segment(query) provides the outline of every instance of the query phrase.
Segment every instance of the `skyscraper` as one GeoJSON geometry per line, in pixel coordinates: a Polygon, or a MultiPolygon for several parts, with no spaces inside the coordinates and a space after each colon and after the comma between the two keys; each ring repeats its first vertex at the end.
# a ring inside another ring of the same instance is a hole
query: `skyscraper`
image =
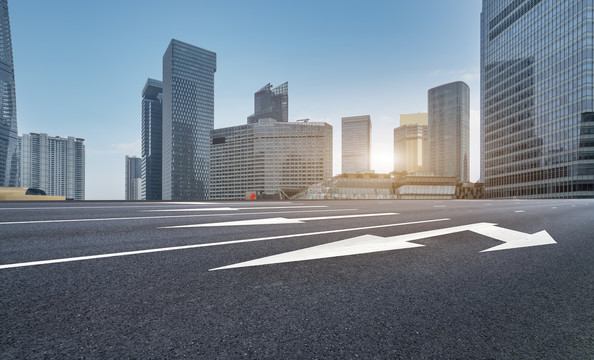
{"type": "Polygon", "coordinates": [[[269,83],[254,94],[254,114],[248,117],[248,124],[257,123],[259,119],[268,118],[274,119],[278,122],[288,122],[288,82],[286,82],[275,88],[269,83]]]}
{"type": "Polygon", "coordinates": [[[553,0],[483,0],[481,18],[481,176],[485,184],[485,197],[562,198],[594,197],[594,129],[593,78],[594,12],[592,0],[557,1],[553,0]]]}
{"type": "Polygon", "coordinates": [[[342,117],[342,173],[356,173],[362,171],[369,171],[371,164],[371,120],[369,115],[362,115],[364,116],[342,117]]]}
{"type": "Polygon", "coordinates": [[[146,200],[162,200],[162,91],[163,85],[161,81],[152,79],[148,79],[142,92],[142,149],[141,153],[142,159],[142,172],[141,199],[146,200]]]}
{"type": "Polygon", "coordinates": [[[125,200],[141,200],[141,195],[142,163],[141,158],[136,157],[132,156],[125,156],[125,200]]]}
{"type": "Polygon", "coordinates": [[[17,147],[18,139],[16,109],[16,99],[12,47],[10,26],[7,0],[0,0],[0,186],[13,187],[18,185],[18,162],[17,147]]]}
{"type": "Polygon", "coordinates": [[[211,135],[212,140],[211,153],[211,183],[210,198],[214,200],[238,200],[248,198],[253,194],[255,198],[269,197],[278,199],[292,196],[312,184],[332,178],[332,127],[326,123],[304,122],[289,123],[276,121],[272,119],[260,119],[258,123],[212,130],[211,135]]]}
{"type": "Polygon", "coordinates": [[[429,156],[430,171],[439,176],[449,176],[456,177],[458,181],[466,183],[469,179],[469,130],[470,108],[470,89],[466,83],[458,81],[439,86],[428,90],[429,156]]]}
{"type": "Polygon", "coordinates": [[[63,138],[58,136],[52,137],[45,134],[32,133],[23,135],[19,140],[21,152],[21,186],[36,188],[45,191],[47,195],[64,196],[69,199],[80,200],[85,200],[85,152],[84,139],[71,137],[63,138]]]}
{"type": "Polygon", "coordinates": [[[167,200],[206,200],[209,196],[209,176],[210,132],[214,127],[214,74],[216,70],[216,53],[172,39],[163,57],[163,118],[162,199],[167,200]]]}
{"type": "Polygon", "coordinates": [[[416,114],[400,114],[400,126],[394,129],[394,171],[399,172],[405,171],[409,172],[428,171],[429,152],[428,137],[428,113],[420,113],[416,114]]]}

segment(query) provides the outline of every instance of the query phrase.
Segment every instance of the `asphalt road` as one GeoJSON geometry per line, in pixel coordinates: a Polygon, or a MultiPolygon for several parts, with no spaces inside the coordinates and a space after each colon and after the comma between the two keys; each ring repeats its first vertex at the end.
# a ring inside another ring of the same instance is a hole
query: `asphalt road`
{"type": "Polygon", "coordinates": [[[594,359],[594,200],[479,200],[475,201],[323,201],[301,202],[215,202],[193,203],[134,202],[0,203],[0,358],[200,358],[341,359],[368,358],[443,359],[478,358],[509,359],[594,359]]]}

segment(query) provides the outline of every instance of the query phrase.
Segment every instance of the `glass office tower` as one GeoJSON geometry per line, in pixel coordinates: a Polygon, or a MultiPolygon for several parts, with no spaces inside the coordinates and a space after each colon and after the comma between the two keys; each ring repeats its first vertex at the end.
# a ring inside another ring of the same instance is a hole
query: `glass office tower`
{"type": "Polygon", "coordinates": [[[163,200],[205,200],[209,198],[209,180],[210,132],[214,127],[214,74],[216,70],[216,53],[172,39],[163,57],[163,127],[162,196],[163,200]]]}
{"type": "Polygon", "coordinates": [[[469,177],[469,130],[470,108],[470,89],[466,83],[458,81],[433,88],[428,91],[429,155],[430,170],[435,175],[456,177],[459,182],[467,182],[469,177]]]}
{"type": "Polygon", "coordinates": [[[420,113],[416,114],[400,114],[400,126],[394,129],[394,172],[419,172],[428,171],[429,165],[428,115],[428,113],[420,113]]]}
{"type": "Polygon", "coordinates": [[[362,115],[364,116],[342,117],[342,173],[356,173],[362,171],[369,171],[371,168],[371,120],[369,115],[362,115]]]}
{"type": "Polygon", "coordinates": [[[0,186],[11,187],[18,186],[18,160],[17,147],[18,139],[16,109],[16,99],[12,47],[8,7],[7,0],[0,0],[0,186]]]}
{"type": "Polygon", "coordinates": [[[286,82],[275,88],[269,83],[254,94],[254,114],[248,117],[248,124],[257,123],[259,119],[270,118],[275,120],[278,122],[288,122],[288,82],[286,82]]]}
{"type": "Polygon", "coordinates": [[[493,198],[578,198],[594,196],[594,166],[593,41],[593,0],[483,0],[481,23],[481,177],[485,184],[485,196],[493,198]]]}
{"type": "Polygon", "coordinates": [[[125,200],[141,200],[141,190],[142,168],[142,159],[134,156],[125,156],[125,200]]]}
{"type": "Polygon", "coordinates": [[[162,91],[163,85],[161,81],[155,80],[149,78],[146,83],[142,92],[142,149],[141,153],[142,159],[142,172],[141,199],[146,200],[162,200],[162,91]]]}

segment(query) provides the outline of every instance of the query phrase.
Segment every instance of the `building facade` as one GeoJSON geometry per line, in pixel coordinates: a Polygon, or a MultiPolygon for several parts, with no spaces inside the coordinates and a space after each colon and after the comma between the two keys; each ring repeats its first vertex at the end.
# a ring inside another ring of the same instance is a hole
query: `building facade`
{"type": "Polygon", "coordinates": [[[142,158],[141,169],[142,174],[141,183],[141,200],[162,200],[162,91],[163,85],[161,81],[152,79],[148,79],[142,91],[142,113],[141,154],[142,158]]]}
{"type": "Polygon", "coordinates": [[[594,13],[592,0],[537,0],[523,1],[501,0],[483,0],[481,23],[481,179],[485,183],[485,198],[571,198],[594,197],[594,134],[593,74],[594,66],[593,41],[594,13]]]}
{"type": "Polygon", "coordinates": [[[362,115],[364,116],[342,117],[342,173],[356,173],[362,171],[367,171],[371,170],[371,120],[369,115],[362,115]]]}
{"type": "Polygon", "coordinates": [[[257,123],[259,119],[271,118],[279,122],[288,122],[288,81],[275,88],[269,83],[254,94],[254,114],[248,117],[248,124],[257,123]]]}
{"type": "Polygon", "coordinates": [[[470,110],[470,88],[463,82],[459,81],[442,85],[428,90],[428,103],[429,169],[437,176],[455,177],[460,182],[469,182],[469,132],[470,110]]]}
{"type": "Polygon", "coordinates": [[[211,179],[210,200],[232,200],[264,198],[286,199],[310,185],[332,177],[332,128],[329,124],[312,122],[302,123],[277,122],[272,119],[262,119],[257,123],[212,130],[211,135],[211,179]]]}
{"type": "Polygon", "coordinates": [[[125,156],[125,200],[141,200],[141,193],[142,171],[142,159],[138,157],[130,156],[125,156]]]}
{"type": "Polygon", "coordinates": [[[19,186],[18,175],[18,163],[17,144],[19,140],[17,126],[15,84],[10,23],[7,0],[0,0],[0,186],[11,187],[19,186]]]}
{"type": "Polygon", "coordinates": [[[400,114],[400,126],[394,129],[394,172],[409,172],[428,171],[429,153],[428,130],[428,113],[420,113],[416,114],[400,114]]]}
{"type": "Polygon", "coordinates": [[[68,199],[85,200],[85,152],[84,139],[71,137],[63,138],[58,136],[52,137],[46,134],[30,133],[19,138],[21,156],[20,160],[21,182],[22,187],[39,189],[45,191],[47,195],[58,196],[64,196],[68,199]]]}
{"type": "Polygon", "coordinates": [[[214,127],[214,76],[216,69],[216,53],[172,39],[163,57],[163,88],[162,187],[162,200],[205,200],[209,197],[210,132],[214,127]]]}

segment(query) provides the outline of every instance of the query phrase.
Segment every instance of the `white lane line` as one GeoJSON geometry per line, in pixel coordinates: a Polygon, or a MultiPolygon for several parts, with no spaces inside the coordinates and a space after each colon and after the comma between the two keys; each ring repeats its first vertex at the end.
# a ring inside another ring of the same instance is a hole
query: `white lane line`
{"type": "Polygon", "coordinates": [[[326,208],[329,206],[317,205],[315,206],[288,206],[254,207],[248,207],[232,208],[228,207],[214,208],[202,208],[180,209],[168,209],[148,210],[144,210],[140,212],[179,212],[202,211],[224,211],[247,210],[273,209],[284,209],[307,208],[326,208]]]}
{"type": "Polygon", "coordinates": [[[328,220],[338,219],[367,217],[388,216],[398,215],[398,213],[378,213],[376,214],[366,214],[344,215],[320,217],[298,218],[286,218],[282,217],[247,220],[224,222],[208,223],[185,225],[161,227],[158,229],[172,229],[185,228],[208,227],[244,226],[255,225],[293,224],[303,223],[305,221],[328,220]]]}
{"type": "Polygon", "coordinates": [[[435,205],[434,208],[444,208],[447,206],[443,205],[435,205]]]}
{"type": "Polygon", "coordinates": [[[331,230],[307,233],[276,236],[249,239],[235,240],[212,243],[198,244],[172,247],[151,249],[123,252],[66,258],[27,262],[0,265],[0,269],[6,269],[51,264],[80,261],[135,255],[170,251],[219,246],[237,244],[266,241],[272,240],[310,236],[344,232],[365,230],[401,226],[437,222],[448,221],[452,219],[447,218],[437,219],[380,225],[345,229],[331,230]]]}
{"type": "Polygon", "coordinates": [[[526,211],[522,210],[516,210],[515,213],[523,213],[526,211]]]}
{"type": "Polygon", "coordinates": [[[283,211],[260,212],[256,213],[247,213],[201,214],[179,215],[144,216],[111,218],[94,218],[72,219],[42,220],[30,220],[20,221],[0,222],[0,225],[36,224],[49,223],[60,223],[83,222],[108,221],[138,220],[157,219],[182,218],[207,217],[213,217],[249,215],[283,214],[294,213],[305,213],[328,212],[337,211],[335,212],[346,211],[355,211],[358,209],[325,209],[323,210],[314,210],[292,211],[291,212],[283,211]]]}

